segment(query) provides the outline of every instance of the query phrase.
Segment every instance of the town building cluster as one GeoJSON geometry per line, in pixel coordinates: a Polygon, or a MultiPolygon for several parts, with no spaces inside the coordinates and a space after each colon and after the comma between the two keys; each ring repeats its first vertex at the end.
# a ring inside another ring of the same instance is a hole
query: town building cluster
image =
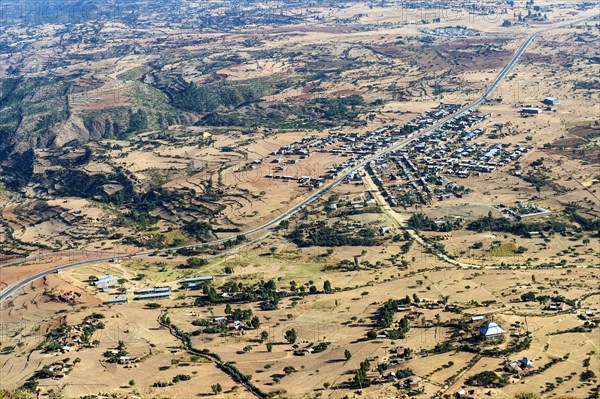
{"type": "MultiPolygon", "coordinates": [[[[415,204],[428,204],[435,200],[442,201],[454,197],[461,198],[467,191],[458,179],[464,179],[484,173],[492,173],[498,168],[517,160],[531,149],[518,144],[512,145],[506,143],[493,143],[482,139],[486,129],[473,127],[490,116],[476,112],[471,112],[450,120],[441,127],[425,134],[420,135],[414,139],[412,144],[400,150],[395,151],[370,162],[368,170],[391,206],[411,206],[415,204]]],[[[415,121],[419,127],[429,123],[431,119],[440,115],[440,111],[434,111],[415,121]]]]}

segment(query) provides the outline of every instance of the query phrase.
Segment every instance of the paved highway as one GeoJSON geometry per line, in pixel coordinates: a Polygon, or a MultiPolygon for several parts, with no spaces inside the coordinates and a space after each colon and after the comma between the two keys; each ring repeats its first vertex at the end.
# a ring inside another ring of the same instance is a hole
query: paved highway
{"type": "MultiPolygon", "coordinates": [[[[406,138],[399,141],[387,148],[371,156],[367,157],[355,166],[344,171],[341,175],[300,202],[287,211],[266,224],[243,233],[245,235],[253,235],[275,227],[282,221],[286,219],[339,184],[347,177],[355,173],[373,160],[397,150],[416,140],[421,136],[442,127],[445,123],[473,111],[480,105],[485,102],[488,96],[492,93],[511,70],[534,39],[541,33],[554,29],[582,22],[596,17],[595,16],[538,31],[530,35],[518,49],[508,63],[498,75],[492,84],[479,99],[463,107],[453,114],[438,121],[428,128],[412,133],[406,138]]],[[[131,255],[117,255],[80,261],[53,268],[33,275],[4,290],[0,295],[0,304],[26,285],[49,274],[54,273],[60,270],[100,262],[129,258],[131,255]]],[[[233,237],[229,237],[209,242],[181,247],[177,247],[154,251],[136,252],[135,257],[147,256],[155,252],[178,249],[199,247],[224,243],[233,237]]]]}

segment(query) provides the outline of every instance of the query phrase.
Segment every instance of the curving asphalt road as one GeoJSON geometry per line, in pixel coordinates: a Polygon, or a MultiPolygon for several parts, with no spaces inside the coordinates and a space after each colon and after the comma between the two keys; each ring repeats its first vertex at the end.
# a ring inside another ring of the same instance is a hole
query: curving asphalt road
{"type": "MultiPolygon", "coordinates": [[[[281,215],[261,226],[243,233],[245,235],[253,235],[267,230],[274,227],[295,213],[339,184],[347,177],[361,169],[371,161],[404,147],[421,136],[439,128],[449,121],[464,115],[470,112],[486,101],[488,96],[492,93],[511,70],[531,43],[539,34],[558,28],[580,23],[597,17],[594,16],[544,29],[531,34],[518,49],[508,63],[498,75],[490,87],[485,91],[481,97],[474,102],[463,107],[453,114],[440,120],[430,127],[408,135],[408,137],[373,155],[366,158],[353,167],[349,169],[325,186],[316,191],[308,197],[281,215]]],[[[53,268],[33,275],[5,289],[0,295],[0,303],[4,302],[9,297],[28,284],[47,275],[61,270],[99,262],[129,258],[132,255],[117,255],[76,262],[53,268]]],[[[134,255],[136,257],[147,256],[155,252],[188,248],[194,248],[223,243],[233,237],[228,237],[209,242],[179,247],[167,248],[163,250],[139,252],[134,255]]]]}

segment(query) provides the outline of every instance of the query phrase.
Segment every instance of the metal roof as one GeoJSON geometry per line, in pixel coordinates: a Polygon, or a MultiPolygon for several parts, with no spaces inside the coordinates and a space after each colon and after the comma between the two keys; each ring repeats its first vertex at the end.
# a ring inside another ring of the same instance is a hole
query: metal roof
{"type": "Polygon", "coordinates": [[[505,332],[506,331],[501,328],[500,328],[498,324],[494,322],[491,322],[487,324],[487,325],[480,329],[480,333],[485,336],[491,336],[504,334],[505,332]]]}
{"type": "Polygon", "coordinates": [[[139,300],[144,299],[161,298],[165,298],[170,297],[170,292],[159,292],[155,293],[152,293],[139,295],[135,297],[134,298],[134,299],[139,300]]]}

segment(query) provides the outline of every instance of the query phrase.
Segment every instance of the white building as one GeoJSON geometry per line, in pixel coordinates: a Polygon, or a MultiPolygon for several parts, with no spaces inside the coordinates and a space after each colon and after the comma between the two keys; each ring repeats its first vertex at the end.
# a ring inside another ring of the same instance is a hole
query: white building
{"type": "Polygon", "coordinates": [[[479,330],[481,335],[485,337],[486,339],[491,340],[498,339],[502,339],[506,331],[501,328],[498,324],[492,321],[491,321],[479,330]]]}
{"type": "Polygon", "coordinates": [[[542,101],[545,105],[554,106],[558,105],[560,103],[558,99],[555,97],[547,96],[549,97],[544,98],[542,101]]]}
{"type": "Polygon", "coordinates": [[[521,109],[521,113],[526,114],[540,114],[542,113],[542,109],[541,108],[531,107],[524,107],[521,109]]]}

